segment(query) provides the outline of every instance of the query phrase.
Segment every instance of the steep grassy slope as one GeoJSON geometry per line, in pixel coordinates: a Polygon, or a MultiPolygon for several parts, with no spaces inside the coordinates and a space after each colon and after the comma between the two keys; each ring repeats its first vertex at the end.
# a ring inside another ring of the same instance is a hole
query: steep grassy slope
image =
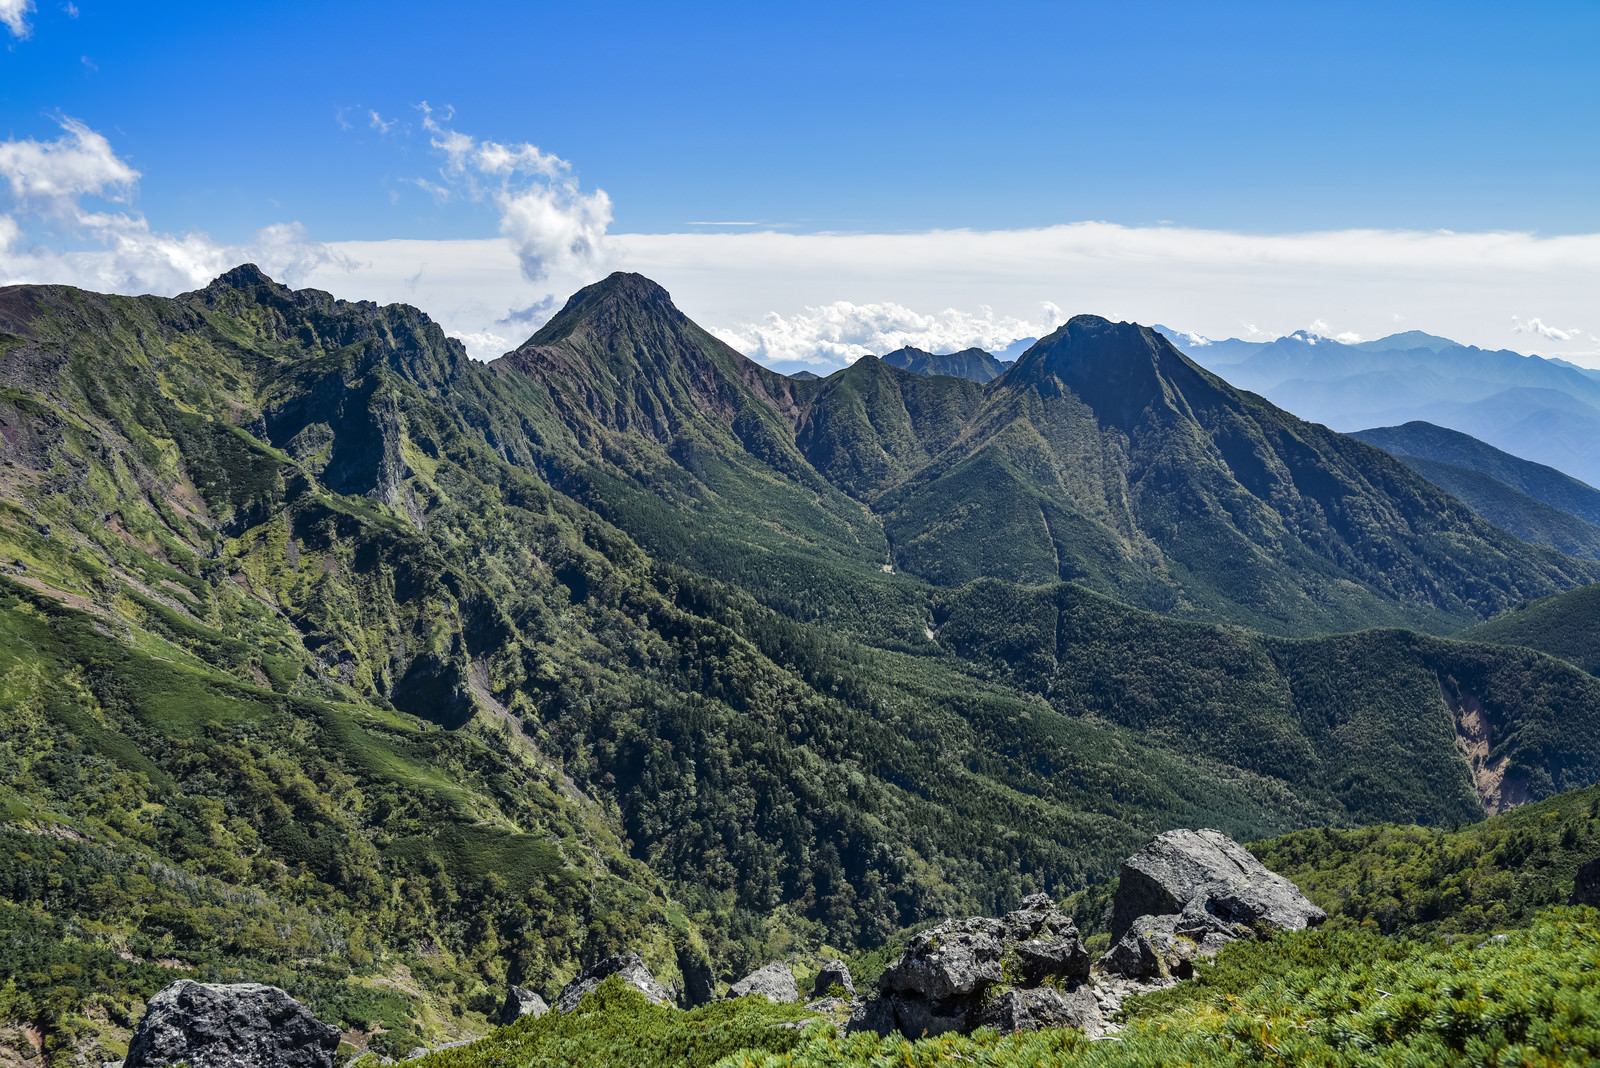
{"type": "Polygon", "coordinates": [[[652,873],[631,858],[601,808],[574,794],[551,769],[506,734],[450,732],[384,709],[291,697],[243,684],[148,634],[140,651],[106,634],[105,622],[8,583],[0,595],[0,926],[0,984],[27,1001],[25,1014],[54,1046],[116,1050],[144,998],[177,977],[271,980],[294,990],[353,1034],[383,1028],[376,1048],[408,1051],[420,1033],[440,1038],[482,1025],[508,969],[542,985],[570,975],[605,946],[640,946],[665,976],[677,973],[677,950],[703,954],[700,941],[652,873]]]}

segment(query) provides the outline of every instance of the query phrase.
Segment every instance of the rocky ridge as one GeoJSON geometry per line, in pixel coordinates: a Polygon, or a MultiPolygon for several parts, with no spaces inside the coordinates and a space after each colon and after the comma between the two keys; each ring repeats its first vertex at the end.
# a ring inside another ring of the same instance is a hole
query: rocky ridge
{"type": "Polygon", "coordinates": [[[1126,997],[1192,976],[1194,960],[1210,956],[1230,942],[1255,937],[1270,929],[1295,930],[1322,923],[1327,916],[1290,882],[1267,869],[1246,850],[1216,830],[1175,830],[1162,834],[1123,864],[1120,884],[1112,905],[1113,946],[1092,964],[1074,921],[1056,908],[1046,894],[1031,895],[1002,919],[979,917],[948,921],[915,936],[900,959],[883,972],[876,996],[857,1005],[848,1029],[916,1037],[988,1027],[1009,1031],[1065,1026],[1079,1027],[1094,1037],[1115,1029],[1107,1020],[1126,997]]]}

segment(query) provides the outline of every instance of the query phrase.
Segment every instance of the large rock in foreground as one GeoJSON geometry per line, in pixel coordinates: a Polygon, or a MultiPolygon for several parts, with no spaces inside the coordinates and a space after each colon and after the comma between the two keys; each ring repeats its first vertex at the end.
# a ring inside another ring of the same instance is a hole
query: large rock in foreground
{"type": "Polygon", "coordinates": [[[675,1001],[672,992],[658,982],[637,954],[630,953],[607,957],[588,969],[563,989],[554,1006],[557,1011],[567,1013],[577,1008],[585,996],[612,975],[620,976],[622,980],[643,994],[648,1000],[661,1005],[672,1006],[675,1001]]]}
{"type": "Polygon", "coordinates": [[[1120,884],[1112,904],[1112,948],[1097,962],[1101,973],[1141,980],[1188,977],[1196,958],[1210,956],[1228,942],[1255,936],[1264,929],[1298,930],[1324,922],[1326,913],[1307,899],[1292,882],[1268,870],[1252,854],[1220,832],[1212,830],[1174,830],[1160,835],[1122,865],[1120,884]]]}
{"type": "Polygon", "coordinates": [[[332,1068],[341,1033],[336,1027],[318,1021],[306,1007],[278,988],[261,984],[204,984],[183,979],[168,986],[152,997],[132,1036],[123,1068],[145,1068],[186,1063],[192,1068],[332,1068]]]}
{"type": "Polygon", "coordinates": [[[850,1024],[852,1030],[896,1031],[910,1038],[955,1031],[965,1033],[984,1025],[1015,1031],[1070,1024],[1094,1031],[1102,1025],[1095,1000],[1079,987],[1089,974],[1090,959],[1072,919],[1055,909],[1047,895],[1039,894],[1025,898],[1020,908],[999,919],[980,917],[946,922],[915,936],[902,956],[879,978],[879,996],[858,1006],[850,1024]]]}
{"type": "Polygon", "coordinates": [[[1293,883],[1267,869],[1252,854],[1222,833],[1214,830],[1174,830],[1162,834],[1122,864],[1120,884],[1113,903],[1112,938],[1120,938],[1140,916],[1178,915],[1197,897],[1204,900],[1206,911],[1229,924],[1253,927],[1261,923],[1276,929],[1294,930],[1316,925],[1326,920],[1326,914],[1304,897],[1293,883]]]}

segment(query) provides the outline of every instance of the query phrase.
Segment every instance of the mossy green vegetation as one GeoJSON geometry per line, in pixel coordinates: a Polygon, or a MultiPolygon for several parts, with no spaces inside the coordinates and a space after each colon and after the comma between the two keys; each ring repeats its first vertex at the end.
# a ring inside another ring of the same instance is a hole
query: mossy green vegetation
{"type": "Polygon", "coordinates": [[[478,1068],[489,1064],[530,1068],[563,1068],[574,1065],[671,1065],[686,1068],[710,1068],[731,1054],[781,1054],[801,1043],[801,1030],[817,1018],[797,1005],[774,1005],[755,995],[684,1011],[651,1003],[615,976],[602,983],[572,1013],[551,1012],[537,1019],[527,1018],[499,1031],[489,1040],[467,1047],[437,1052],[415,1063],[421,1068],[478,1068]]]}
{"type": "Polygon", "coordinates": [[[1331,928],[1350,926],[1393,934],[1486,934],[1526,924],[1542,909],[1569,899],[1578,866],[1600,855],[1600,789],[1591,786],[1508,811],[1483,822],[1454,829],[1385,825],[1354,829],[1314,829],[1252,844],[1251,850],[1271,868],[1289,878],[1329,913],[1331,928]]]}
{"type": "Polygon", "coordinates": [[[1177,1064],[1216,1066],[1279,1064],[1342,1066],[1463,1065],[1577,1065],[1600,1057],[1600,988],[1592,979],[1600,964],[1600,912],[1559,907],[1538,914],[1527,927],[1500,938],[1460,940],[1399,939],[1353,930],[1302,931],[1227,947],[1189,982],[1127,1003],[1118,1033],[1100,1042],[1069,1028],[1005,1035],[990,1030],[912,1040],[864,1034],[840,1038],[832,1023],[751,998],[685,1013],[654,1006],[613,980],[573,1015],[525,1020],[471,1046],[432,1054],[423,1064],[440,1068],[476,1068],[489,1065],[626,1064],[647,1068],[835,1068],[839,1066],[937,1068],[983,1064],[995,1068],[1147,1068],[1177,1064]]]}

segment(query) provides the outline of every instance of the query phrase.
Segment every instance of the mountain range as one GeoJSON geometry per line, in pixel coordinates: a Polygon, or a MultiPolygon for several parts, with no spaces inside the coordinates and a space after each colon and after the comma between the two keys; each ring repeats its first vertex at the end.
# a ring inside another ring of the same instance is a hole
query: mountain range
{"type": "Polygon", "coordinates": [[[1563,471],[1591,485],[1600,481],[1600,375],[1565,362],[1503,350],[1484,350],[1416,330],[1350,345],[1303,330],[1268,342],[1214,341],[1170,330],[1165,334],[1194,359],[1241,388],[1257,392],[1302,417],[1345,431],[1423,421],[1457,430],[1506,451],[1563,471]]]}
{"type": "Polygon", "coordinates": [[[621,273],[586,288],[513,353],[481,365],[419,310],[285,288],[248,264],[178,298],[107,296],[55,285],[0,288],[0,850],[0,958],[30,969],[99,969],[106,1004],[61,994],[60,1019],[107,1029],[171,969],[295,982],[359,1032],[442,1033],[480,1021],[506,980],[556,989],[585,965],[626,945],[693,1001],[785,947],[875,948],[909,925],[963,911],[996,914],[1027,891],[1088,892],[1155,829],[1212,825],[1244,840],[1304,827],[1394,820],[1452,824],[1600,780],[1600,681],[1554,651],[1449,636],[1499,614],[1600,581],[1600,563],[1521,541],[1383,450],[1292,416],[1197,365],[1152,328],[1079,315],[987,382],[911,371],[870,356],[825,378],[786,377],[756,365],[684,316],[655,282],[621,273]]]}

